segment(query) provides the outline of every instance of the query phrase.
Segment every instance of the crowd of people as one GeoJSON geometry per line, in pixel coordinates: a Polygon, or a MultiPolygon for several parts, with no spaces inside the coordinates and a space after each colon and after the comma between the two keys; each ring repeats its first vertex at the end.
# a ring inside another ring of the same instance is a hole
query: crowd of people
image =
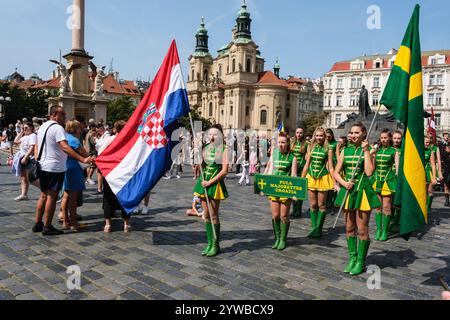
{"type": "MultiPolygon", "coordinates": [[[[403,137],[401,131],[391,132],[387,129],[382,131],[378,139],[371,144],[367,140],[367,130],[362,123],[356,122],[347,136],[341,136],[337,142],[331,129],[317,128],[309,140],[304,134],[304,128],[298,128],[292,140],[286,132],[280,132],[276,141],[263,141],[258,137],[247,137],[242,145],[242,151],[239,158],[242,174],[239,184],[250,184],[249,173],[261,170],[265,174],[306,178],[308,182],[311,228],[309,238],[322,238],[323,228],[330,206],[343,207],[345,218],[349,261],[343,272],[356,276],[364,272],[371,241],[369,226],[372,211],[375,211],[376,230],[374,240],[386,242],[393,232],[397,232],[399,225],[399,208],[395,207],[393,200],[395,195],[403,137]],[[259,152],[259,147],[267,142],[269,159],[267,163],[252,162],[252,152],[259,152]],[[249,146],[251,139],[256,139],[258,150],[252,150],[249,146]]],[[[188,211],[188,215],[196,215],[200,206],[205,223],[207,246],[201,253],[209,258],[220,254],[220,203],[229,197],[225,183],[227,175],[234,164],[236,150],[224,134],[220,125],[214,125],[209,132],[209,140],[204,149],[203,176],[199,176],[194,191],[193,208],[188,211]]],[[[442,185],[446,200],[445,206],[450,206],[450,146],[449,135],[445,133],[441,142],[437,143],[436,139],[429,135],[425,137],[426,182],[428,193],[428,211],[432,208],[433,197],[435,189],[442,185]]],[[[286,198],[268,197],[275,240],[273,249],[284,250],[287,246],[287,238],[292,217],[299,217],[302,213],[302,201],[293,201],[286,198]]]]}

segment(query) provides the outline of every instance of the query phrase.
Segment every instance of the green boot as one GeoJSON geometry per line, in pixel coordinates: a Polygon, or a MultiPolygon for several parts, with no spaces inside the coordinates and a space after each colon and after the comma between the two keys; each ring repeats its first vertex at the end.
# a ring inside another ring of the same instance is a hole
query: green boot
{"type": "Polygon", "coordinates": [[[375,241],[380,241],[381,236],[383,231],[383,213],[381,212],[377,212],[375,217],[376,221],[376,225],[377,229],[376,230],[375,241]]]}
{"type": "Polygon", "coordinates": [[[388,240],[389,232],[389,226],[392,219],[392,216],[384,215],[383,218],[383,231],[381,236],[379,240],[384,242],[388,240]]]}
{"type": "Polygon", "coordinates": [[[317,222],[317,226],[314,233],[311,234],[311,237],[315,238],[319,238],[322,237],[322,232],[326,216],[327,216],[327,213],[325,212],[319,211],[318,214],[317,222]]]}
{"type": "Polygon", "coordinates": [[[205,225],[206,233],[207,237],[208,245],[202,252],[202,256],[206,256],[209,251],[211,250],[213,243],[213,230],[212,223],[208,222],[205,225]]]}
{"type": "Polygon", "coordinates": [[[433,198],[434,198],[433,196],[429,196],[428,199],[427,206],[429,212],[432,208],[433,198]]]}
{"type": "Polygon", "coordinates": [[[400,224],[400,214],[398,209],[394,208],[393,211],[393,216],[391,222],[390,229],[388,230],[392,233],[398,232],[399,231],[398,228],[400,224]]]}
{"type": "Polygon", "coordinates": [[[286,247],[287,236],[289,231],[290,226],[290,222],[289,222],[285,224],[283,223],[281,223],[281,234],[279,244],[277,249],[281,251],[285,249],[286,247]]]}
{"type": "Polygon", "coordinates": [[[212,234],[213,239],[212,240],[212,246],[210,250],[206,255],[208,257],[213,257],[219,254],[220,252],[220,244],[219,246],[220,240],[220,225],[221,224],[213,225],[213,226],[216,232],[217,238],[218,239],[214,239],[214,234],[212,234]]]}
{"type": "Polygon", "coordinates": [[[345,273],[349,273],[352,271],[356,264],[357,260],[357,237],[349,237],[347,240],[348,247],[349,261],[344,271],[345,273]]]}
{"type": "Polygon", "coordinates": [[[366,260],[366,259],[370,245],[370,241],[368,240],[359,240],[358,243],[358,250],[357,262],[353,269],[351,270],[350,274],[354,276],[360,275],[364,272],[366,265],[365,266],[366,260]]]}
{"type": "Polygon", "coordinates": [[[313,237],[314,234],[316,234],[318,225],[318,214],[316,211],[310,210],[311,228],[311,230],[308,236],[309,237],[313,237]]]}
{"type": "Polygon", "coordinates": [[[275,238],[276,242],[275,243],[272,247],[272,249],[277,249],[279,245],[281,233],[281,220],[274,220],[273,218],[272,222],[275,238]]]}

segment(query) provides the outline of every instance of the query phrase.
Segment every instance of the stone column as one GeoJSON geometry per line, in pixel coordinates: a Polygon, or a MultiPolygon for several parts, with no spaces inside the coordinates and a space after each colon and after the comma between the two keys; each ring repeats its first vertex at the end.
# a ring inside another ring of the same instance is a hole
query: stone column
{"type": "Polygon", "coordinates": [[[72,51],[85,52],[84,47],[84,42],[85,20],[85,0],[73,0],[73,9],[72,13],[73,17],[72,28],[72,51]]]}

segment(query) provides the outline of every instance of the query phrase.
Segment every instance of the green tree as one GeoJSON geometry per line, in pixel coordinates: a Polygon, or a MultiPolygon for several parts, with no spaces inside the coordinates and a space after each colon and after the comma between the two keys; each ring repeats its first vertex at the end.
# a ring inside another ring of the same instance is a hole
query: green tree
{"type": "Polygon", "coordinates": [[[302,124],[304,128],[305,132],[305,135],[311,135],[314,133],[315,129],[322,126],[326,123],[326,119],[328,118],[329,114],[328,112],[323,112],[321,113],[313,113],[308,115],[303,119],[302,124]]]}
{"type": "Polygon", "coordinates": [[[119,120],[123,120],[127,121],[132,115],[136,108],[133,104],[130,97],[125,96],[109,102],[108,101],[107,110],[107,121],[113,123],[119,120]]]}

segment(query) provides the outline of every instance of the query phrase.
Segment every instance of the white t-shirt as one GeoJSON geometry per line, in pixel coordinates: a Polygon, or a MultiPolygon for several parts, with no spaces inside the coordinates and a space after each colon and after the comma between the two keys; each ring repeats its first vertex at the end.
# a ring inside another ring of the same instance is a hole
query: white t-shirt
{"type": "Polygon", "coordinates": [[[106,132],[96,141],[96,146],[95,146],[98,153],[99,154],[105,150],[107,146],[104,146],[105,140],[110,137],[111,137],[110,133],[108,131],[104,131],[106,132]]]}
{"type": "MultiPolygon", "coordinates": [[[[31,146],[32,146],[36,145],[37,141],[37,135],[34,133],[31,134],[27,136],[25,136],[20,139],[20,150],[23,155],[27,154],[29,151],[31,146]]],[[[33,154],[34,153],[30,154],[33,155],[33,154]]]]}
{"type": "Polygon", "coordinates": [[[61,173],[66,171],[67,154],[59,147],[59,142],[63,141],[67,141],[65,132],[64,128],[60,125],[53,121],[46,121],[40,128],[37,135],[38,147],[38,153],[42,145],[45,133],[47,129],[51,125],[56,123],[56,125],[54,125],[49,129],[46,138],[46,142],[44,147],[43,145],[43,150],[41,159],[39,163],[40,163],[42,171],[57,173],[61,173]]]}

